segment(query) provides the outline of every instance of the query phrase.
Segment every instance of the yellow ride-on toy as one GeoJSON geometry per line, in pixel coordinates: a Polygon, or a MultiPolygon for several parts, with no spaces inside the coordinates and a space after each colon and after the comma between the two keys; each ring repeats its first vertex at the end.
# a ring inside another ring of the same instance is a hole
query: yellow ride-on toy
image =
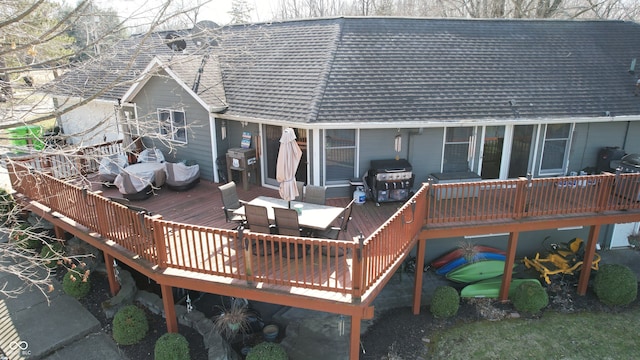
{"type": "MultiPolygon", "coordinates": [[[[580,269],[583,263],[584,253],[584,244],[582,239],[575,238],[564,244],[552,244],[550,249],[546,257],[540,257],[539,253],[536,254],[535,258],[531,259],[524,257],[523,262],[527,268],[533,268],[539,271],[547,284],[551,284],[550,276],[557,274],[571,274],[580,269]]],[[[591,267],[594,270],[598,270],[601,256],[595,252],[591,267]]]]}

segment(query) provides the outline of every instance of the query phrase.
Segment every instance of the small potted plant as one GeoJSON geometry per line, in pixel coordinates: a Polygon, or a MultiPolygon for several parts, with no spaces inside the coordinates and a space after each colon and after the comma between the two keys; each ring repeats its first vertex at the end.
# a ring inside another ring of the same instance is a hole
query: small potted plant
{"type": "Polygon", "coordinates": [[[248,307],[244,303],[233,301],[231,305],[227,307],[220,307],[221,312],[214,322],[214,326],[219,333],[227,339],[231,339],[240,332],[244,332],[249,330],[249,314],[248,307]]]}

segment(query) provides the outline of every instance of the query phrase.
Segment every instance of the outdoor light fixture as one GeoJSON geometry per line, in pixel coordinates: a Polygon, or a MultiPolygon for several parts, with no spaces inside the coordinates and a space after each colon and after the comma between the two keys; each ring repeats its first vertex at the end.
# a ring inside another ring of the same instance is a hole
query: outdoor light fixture
{"type": "Polygon", "coordinates": [[[222,120],[221,123],[221,139],[224,140],[227,138],[227,122],[226,120],[222,120]]]}

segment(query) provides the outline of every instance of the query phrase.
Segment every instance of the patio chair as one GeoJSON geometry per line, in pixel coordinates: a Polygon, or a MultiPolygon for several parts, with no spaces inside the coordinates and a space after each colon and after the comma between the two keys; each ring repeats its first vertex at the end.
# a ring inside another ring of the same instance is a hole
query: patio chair
{"type": "Polygon", "coordinates": [[[321,186],[307,185],[304,191],[304,202],[316,204],[325,205],[326,201],[326,188],[321,186]]]}
{"type": "Polygon", "coordinates": [[[138,155],[138,162],[159,162],[161,163],[165,161],[165,158],[161,150],[160,150],[156,148],[148,148],[144,150],[138,155]]]}
{"type": "Polygon", "coordinates": [[[112,185],[114,181],[117,176],[128,164],[127,157],[123,154],[112,154],[101,159],[98,170],[100,179],[106,186],[112,185]]]}
{"type": "MultiPolygon", "coordinates": [[[[332,227],[323,231],[316,232],[315,236],[319,238],[324,238],[338,240],[341,233],[346,233],[353,209],[353,205],[355,200],[351,200],[345,209],[340,219],[340,225],[336,227],[332,227]]],[[[334,248],[330,248],[328,251],[326,247],[323,247],[322,252],[325,255],[335,256],[334,248]]],[[[337,256],[341,256],[345,254],[339,248],[337,256]]]]}
{"type": "MultiPolygon", "coordinates": [[[[299,224],[297,211],[293,209],[281,208],[274,208],[275,219],[276,227],[278,234],[283,235],[301,237],[303,232],[299,224]]],[[[303,256],[304,250],[303,244],[299,244],[289,243],[289,246],[285,246],[285,244],[281,247],[280,252],[283,257],[295,258],[299,258],[303,256]]]]}
{"type": "Polygon", "coordinates": [[[233,212],[243,206],[244,201],[240,200],[238,196],[235,182],[232,181],[228,183],[218,187],[220,191],[222,199],[223,206],[223,210],[225,215],[226,222],[236,222],[240,223],[240,225],[244,223],[245,217],[239,215],[235,215],[233,212]]]}
{"type": "MultiPolygon", "coordinates": [[[[250,231],[259,233],[274,234],[276,233],[276,228],[269,223],[267,207],[248,204],[243,205],[245,209],[246,225],[250,231]]],[[[271,255],[273,246],[272,248],[271,241],[258,240],[253,242],[252,247],[252,253],[255,255],[271,255]]],[[[278,251],[276,247],[273,251],[278,251]]]]}
{"type": "Polygon", "coordinates": [[[189,166],[182,162],[176,163],[171,163],[167,162],[165,167],[167,187],[175,191],[184,191],[193,188],[200,180],[200,172],[199,165],[197,164],[189,166]]]}

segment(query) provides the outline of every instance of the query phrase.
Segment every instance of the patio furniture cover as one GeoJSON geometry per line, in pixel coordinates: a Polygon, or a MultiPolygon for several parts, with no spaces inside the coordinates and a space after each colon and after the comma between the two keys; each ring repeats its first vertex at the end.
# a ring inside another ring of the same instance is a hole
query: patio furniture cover
{"type": "Polygon", "coordinates": [[[102,158],[99,165],[99,175],[101,180],[107,182],[113,182],[118,174],[128,165],[128,162],[126,156],[122,154],[113,154],[102,158]]]}
{"type": "Polygon", "coordinates": [[[276,173],[276,180],[280,183],[279,192],[282,199],[289,201],[293,200],[299,195],[295,177],[298,165],[302,155],[302,152],[296,141],[296,136],[292,128],[284,128],[280,141],[280,148],[278,153],[276,173]]]}
{"type": "Polygon", "coordinates": [[[148,148],[144,150],[138,155],[138,161],[139,163],[150,162],[157,162],[161,163],[165,161],[164,155],[163,155],[162,151],[156,148],[148,148]]]}

